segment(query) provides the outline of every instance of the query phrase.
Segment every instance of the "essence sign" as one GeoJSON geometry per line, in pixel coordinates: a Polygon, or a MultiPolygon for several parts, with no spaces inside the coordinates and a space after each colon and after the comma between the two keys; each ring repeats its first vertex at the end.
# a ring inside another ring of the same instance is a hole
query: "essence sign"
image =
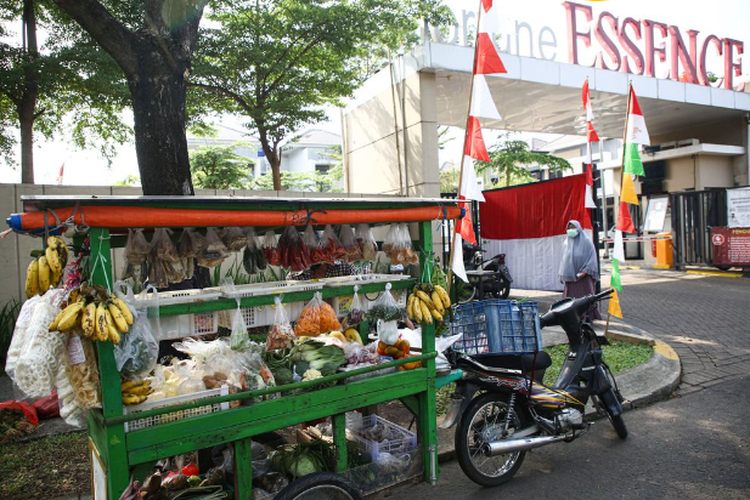
{"type": "Polygon", "coordinates": [[[588,66],[634,74],[733,89],[733,77],[741,75],[741,65],[736,56],[743,54],[743,42],[727,38],[720,38],[712,34],[700,37],[697,30],[688,30],[683,33],[677,26],[646,19],[638,20],[629,17],[619,18],[606,11],[601,12],[594,22],[592,7],[571,2],[563,2],[567,19],[568,43],[568,63],[579,64],[584,53],[591,62],[588,66]],[[723,74],[713,85],[709,80],[706,60],[710,57],[721,57],[723,61],[723,74]]]}

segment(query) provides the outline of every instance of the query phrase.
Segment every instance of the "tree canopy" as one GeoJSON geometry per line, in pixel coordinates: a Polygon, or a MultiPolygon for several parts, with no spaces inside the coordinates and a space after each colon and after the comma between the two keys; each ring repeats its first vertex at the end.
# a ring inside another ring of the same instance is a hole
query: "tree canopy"
{"type": "Polygon", "coordinates": [[[198,188],[221,189],[241,189],[248,188],[252,185],[253,167],[252,160],[236,153],[235,150],[238,144],[227,146],[201,146],[190,154],[192,176],[194,186],[198,188]]]}
{"type": "Polygon", "coordinates": [[[275,189],[282,189],[280,169],[281,159],[280,143],[303,125],[325,119],[323,105],[341,105],[341,99],[350,95],[376,65],[377,57],[412,40],[423,15],[446,15],[438,0],[238,0],[230,3],[220,4],[208,14],[212,24],[202,29],[198,44],[190,85],[200,91],[195,106],[241,115],[248,119],[248,126],[256,130],[263,150],[272,167],[275,189]]]}
{"type": "Polygon", "coordinates": [[[561,172],[572,170],[570,163],[565,159],[543,152],[531,151],[527,142],[519,140],[509,140],[505,139],[495,144],[488,150],[490,162],[477,161],[476,166],[479,171],[490,170],[497,179],[496,185],[503,185],[508,186],[537,181],[526,168],[533,165],[544,166],[549,168],[551,172],[561,172]]]}

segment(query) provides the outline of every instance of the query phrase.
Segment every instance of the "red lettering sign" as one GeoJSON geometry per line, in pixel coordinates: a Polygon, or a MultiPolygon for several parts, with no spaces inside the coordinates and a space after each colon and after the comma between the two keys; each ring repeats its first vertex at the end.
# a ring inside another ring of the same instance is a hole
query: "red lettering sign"
{"type": "MultiPolygon", "coordinates": [[[[741,64],[737,58],[744,53],[744,42],[728,38],[723,39],[711,34],[707,35],[700,44],[697,30],[688,30],[685,38],[677,26],[646,19],[639,21],[627,16],[620,24],[617,17],[605,11],[599,15],[593,27],[594,45],[592,37],[593,8],[565,0],[563,4],[566,12],[568,32],[568,61],[573,64],[589,66],[634,74],[725,88],[734,90],[734,78],[742,74],[741,64]],[[719,75],[715,83],[711,84],[707,68],[708,57],[722,58],[723,75],[719,75]],[[581,31],[581,23],[587,27],[581,31]]],[[[735,90],[744,91],[744,83],[735,90]]]]}
{"type": "Polygon", "coordinates": [[[717,265],[738,266],[750,266],[750,228],[711,227],[713,255],[713,264],[717,265]]]}

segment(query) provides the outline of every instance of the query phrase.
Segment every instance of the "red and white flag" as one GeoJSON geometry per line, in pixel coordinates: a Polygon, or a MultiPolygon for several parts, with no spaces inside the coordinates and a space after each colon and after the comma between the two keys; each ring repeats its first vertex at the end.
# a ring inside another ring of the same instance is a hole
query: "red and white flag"
{"type": "Polygon", "coordinates": [[[56,178],[56,184],[61,185],[63,181],[64,171],[65,164],[64,163],[60,166],[58,174],[56,178]]]}
{"type": "Polygon", "coordinates": [[[597,142],[600,140],[596,131],[593,125],[593,121],[594,117],[590,99],[589,86],[588,77],[583,84],[582,94],[583,104],[586,112],[587,128],[587,139],[588,143],[597,142]]]}
{"type": "Polygon", "coordinates": [[[631,86],[630,93],[631,91],[630,107],[628,111],[626,137],[626,144],[631,143],[645,145],[650,145],[650,139],[643,114],[639,105],[639,103],[634,91],[631,86]]]}
{"type": "Polygon", "coordinates": [[[501,28],[500,9],[495,5],[499,2],[492,0],[482,0],[481,12],[479,22],[478,33],[489,33],[498,34],[502,32],[501,28]]]}

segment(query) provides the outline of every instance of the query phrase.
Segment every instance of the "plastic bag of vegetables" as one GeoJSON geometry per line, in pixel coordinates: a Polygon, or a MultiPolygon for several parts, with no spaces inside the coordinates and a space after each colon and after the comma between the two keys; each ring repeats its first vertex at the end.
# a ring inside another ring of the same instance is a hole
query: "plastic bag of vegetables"
{"type": "Polygon", "coordinates": [[[388,283],[384,292],[375,302],[368,312],[369,317],[376,322],[379,340],[390,345],[394,344],[398,339],[397,321],[403,319],[403,312],[390,292],[392,285],[388,283]]]}
{"type": "Polygon", "coordinates": [[[249,347],[250,339],[247,330],[248,329],[240,306],[241,300],[236,298],[237,308],[233,318],[230,339],[230,348],[235,351],[242,351],[249,347]]]}
{"type": "Polygon", "coordinates": [[[357,225],[355,236],[357,242],[361,249],[363,260],[375,261],[377,257],[378,247],[376,241],[369,225],[364,223],[362,223],[357,225]]]}
{"type": "Polygon", "coordinates": [[[271,469],[284,475],[291,479],[301,477],[310,474],[329,470],[333,470],[334,458],[334,453],[332,445],[322,440],[314,440],[308,443],[287,444],[280,447],[271,454],[271,469]]]}
{"type": "Polygon", "coordinates": [[[309,336],[314,336],[336,330],[340,330],[341,326],[332,307],[322,300],[322,296],[318,291],[301,312],[294,330],[295,334],[299,337],[309,336]]]}
{"type": "MultiPolygon", "coordinates": [[[[122,376],[129,380],[140,380],[150,372],[156,364],[159,350],[159,345],[152,331],[151,324],[148,319],[147,308],[136,308],[136,303],[132,288],[126,282],[118,281],[113,288],[116,296],[125,302],[133,313],[134,319],[133,324],[130,328],[128,335],[125,335],[119,344],[114,346],[114,353],[116,365],[122,376]],[[125,286],[125,292],[121,291],[125,286]]],[[[153,287],[148,288],[154,292],[156,311],[158,315],[158,295],[153,287]]],[[[144,300],[148,289],[141,294],[144,300]]],[[[156,325],[160,326],[157,319],[156,325]]]]}
{"type": "Polygon", "coordinates": [[[282,297],[278,295],[275,298],[275,319],[274,324],[268,334],[266,340],[266,350],[268,351],[285,348],[292,348],[295,339],[295,335],[284,306],[282,303],[282,297]]]}

